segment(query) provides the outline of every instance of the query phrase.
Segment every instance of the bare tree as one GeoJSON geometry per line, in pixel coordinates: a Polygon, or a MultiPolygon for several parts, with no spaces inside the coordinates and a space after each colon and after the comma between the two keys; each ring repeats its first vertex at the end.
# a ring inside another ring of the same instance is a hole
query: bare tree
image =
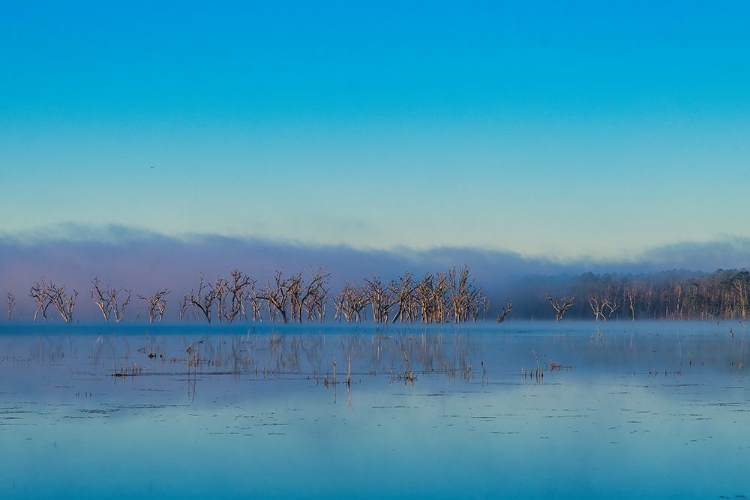
{"type": "Polygon", "coordinates": [[[225,317],[225,315],[227,308],[227,304],[229,293],[229,284],[227,280],[221,276],[218,276],[213,289],[215,299],[217,306],[217,317],[220,324],[225,317]]]}
{"type": "Polygon", "coordinates": [[[635,321],[635,307],[637,295],[639,290],[639,286],[635,283],[628,285],[625,289],[625,294],[627,298],[628,302],[628,307],[630,311],[632,321],[635,321]]]}
{"type": "Polygon", "coordinates": [[[471,278],[468,266],[464,265],[461,269],[453,268],[449,269],[447,276],[447,281],[449,288],[450,304],[454,322],[459,323],[467,321],[471,318],[476,318],[478,307],[477,308],[478,299],[482,296],[481,289],[475,288],[473,284],[473,278],[471,278]]]}
{"type": "Polygon", "coordinates": [[[325,319],[327,307],[329,290],[326,286],[330,278],[330,274],[323,271],[321,267],[317,269],[311,269],[311,279],[302,297],[301,303],[307,314],[307,320],[312,321],[316,320],[323,322],[325,319]]]}
{"type": "Polygon", "coordinates": [[[546,295],[546,299],[550,304],[556,312],[556,321],[559,322],[562,320],[567,310],[574,305],[576,297],[575,295],[569,296],[565,296],[560,299],[556,299],[552,297],[548,292],[546,295]]]}
{"type": "Polygon", "coordinates": [[[183,296],[179,304],[179,321],[182,323],[187,309],[187,307],[190,302],[190,294],[186,292],[183,296]]]}
{"type": "Polygon", "coordinates": [[[395,323],[398,321],[402,322],[406,321],[411,322],[416,313],[415,308],[414,292],[416,288],[413,275],[407,271],[399,280],[395,285],[394,289],[396,301],[397,311],[393,318],[392,322],[395,323]]]}
{"type": "Polygon", "coordinates": [[[392,307],[395,303],[395,299],[393,289],[395,287],[393,283],[387,286],[382,283],[379,277],[374,276],[372,279],[365,280],[365,287],[368,299],[371,306],[373,317],[373,321],[377,323],[387,323],[392,307]]]}
{"type": "Polygon", "coordinates": [[[66,323],[71,323],[73,318],[73,313],[78,292],[74,290],[72,294],[68,295],[65,291],[65,286],[58,286],[50,282],[47,291],[50,303],[55,306],[62,318],[66,323]]]}
{"type": "Polygon", "coordinates": [[[165,288],[156,292],[151,296],[147,296],[139,295],[138,297],[147,303],[149,316],[149,322],[153,323],[157,316],[160,323],[162,320],[166,305],[166,300],[164,297],[170,293],[169,289],[165,288]]]}
{"type": "Polygon", "coordinates": [[[477,293],[474,300],[471,305],[470,312],[470,316],[475,323],[481,315],[482,321],[486,321],[488,312],[490,307],[490,298],[483,294],[480,287],[477,293]]]}
{"type": "Polygon", "coordinates": [[[621,302],[617,295],[615,295],[612,297],[607,299],[603,304],[603,308],[606,315],[606,319],[611,318],[612,314],[621,306],[621,302]]]}
{"type": "Polygon", "coordinates": [[[249,301],[251,308],[253,321],[258,321],[262,322],[262,300],[254,286],[252,286],[249,291],[249,301]]]}
{"type": "Polygon", "coordinates": [[[605,321],[606,319],[604,315],[603,310],[606,303],[606,299],[602,299],[596,295],[590,295],[589,298],[589,303],[594,315],[596,321],[598,322],[601,317],[605,321]]]}
{"type": "Polygon", "coordinates": [[[287,288],[290,305],[291,321],[302,323],[303,297],[303,282],[302,273],[301,271],[296,274],[294,274],[287,280],[287,288]]]}
{"type": "Polygon", "coordinates": [[[513,307],[513,301],[509,301],[506,306],[501,306],[501,310],[498,315],[497,317],[497,321],[498,323],[502,323],[505,319],[511,312],[513,307]]]}
{"type": "Polygon", "coordinates": [[[424,277],[416,284],[414,291],[414,299],[418,306],[420,317],[420,321],[424,323],[429,323],[433,322],[435,305],[434,300],[435,280],[433,275],[427,272],[424,277]]]}
{"type": "Polygon", "coordinates": [[[444,273],[439,273],[436,275],[427,272],[414,289],[414,301],[418,310],[421,322],[426,323],[443,323],[446,319],[449,309],[449,293],[451,289],[450,276],[444,273]]]}
{"type": "Polygon", "coordinates": [[[30,297],[34,298],[37,302],[37,307],[33,316],[33,322],[36,322],[39,313],[41,312],[44,319],[46,322],[48,320],[47,315],[47,308],[52,304],[49,292],[49,286],[45,281],[43,277],[40,281],[34,283],[30,288],[30,297]]]}
{"type": "Polygon", "coordinates": [[[276,271],[273,284],[269,280],[264,287],[258,298],[267,302],[269,314],[269,319],[273,321],[277,313],[281,315],[283,323],[288,323],[287,309],[290,297],[290,280],[283,278],[282,271],[276,271]]]}
{"type": "Polygon", "coordinates": [[[345,281],[341,290],[334,300],[334,305],[336,312],[336,319],[344,318],[347,322],[354,321],[360,322],[363,318],[363,313],[368,301],[365,289],[356,284],[350,284],[345,281]]]}
{"type": "Polygon", "coordinates": [[[243,274],[239,269],[234,269],[230,274],[232,278],[231,283],[227,282],[227,286],[229,298],[229,305],[228,310],[223,304],[221,309],[223,317],[227,322],[232,323],[238,316],[247,318],[246,304],[253,294],[254,287],[256,282],[248,276],[243,274]]]}
{"type": "Polygon", "coordinates": [[[204,276],[201,274],[199,278],[199,286],[196,294],[192,289],[190,292],[190,302],[196,310],[196,313],[200,312],[209,324],[211,323],[213,307],[214,302],[220,297],[213,285],[204,281],[204,276]]]}
{"type": "Polygon", "coordinates": [[[102,290],[98,276],[92,282],[93,286],[90,290],[92,300],[99,309],[102,314],[105,321],[109,321],[110,315],[113,315],[116,322],[121,322],[124,316],[124,312],[131,299],[131,291],[122,288],[118,289],[112,288],[108,286],[102,290]],[[127,295],[121,305],[119,302],[118,295],[124,291],[127,295]]]}
{"type": "Polygon", "coordinates": [[[8,305],[7,314],[7,320],[10,321],[12,320],[13,312],[16,302],[16,296],[12,292],[8,292],[7,295],[7,307],[8,305]]]}

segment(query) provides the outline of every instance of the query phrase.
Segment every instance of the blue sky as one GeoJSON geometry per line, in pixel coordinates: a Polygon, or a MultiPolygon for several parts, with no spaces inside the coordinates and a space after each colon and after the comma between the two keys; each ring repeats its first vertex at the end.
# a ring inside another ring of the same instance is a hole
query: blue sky
{"type": "Polygon", "coordinates": [[[360,249],[463,247],[508,251],[530,257],[628,259],[667,245],[750,237],[750,91],[750,4],[743,2],[419,2],[266,2],[260,3],[126,2],[5,2],[0,7],[0,236],[51,234],[65,238],[66,228],[123,226],[167,235],[210,234],[313,245],[345,245],[360,249]]]}

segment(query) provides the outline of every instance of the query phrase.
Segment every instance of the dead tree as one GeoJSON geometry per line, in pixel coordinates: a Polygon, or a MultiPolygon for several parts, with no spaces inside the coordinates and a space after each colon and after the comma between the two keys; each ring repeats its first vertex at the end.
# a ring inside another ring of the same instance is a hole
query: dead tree
{"type": "Polygon", "coordinates": [[[593,313],[596,321],[598,322],[600,318],[606,321],[603,311],[603,309],[606,303],[606,300],[592,294],[589,298],[589,303],[593,313]]]}
{"type": "Polygon", "coordinates": [[[448,270],[447,277],[447,282],[449,287],[450,303],[452,309],[453,321],[456,323],[464,322],[474,316],[473,311],[475,311],[477,299],[481,296],[481,289],[473,287],[473,279],[471,279],[468,266],[464,265],[462,269],[452,268],[448,270]]]}
{"type": "Polygon", "coordinates": [[[287,309],[289,301],[290,289],[290,281],[282,277],[282,271],[277,271],[274,277],[274,282],[268,281],[259,295],[258,293],[258,298],[267,302],[269,314],[269,319],[273,321],[277,313],[281,316],[283,323],[288,323],[287,309]]]}
{"type": "Polygon", "coordinates": [[[249,301],[251,308],[253,321],[258,321],[262,322],[262,300],[259,295],[254,285],[249,291],[249,301]]]}
{"type": "Polygon", "coordinates": [[[185,314],[187,310],[187,308],[190,302],[190,294],[188,293],[184,293],[182,298],[179,304],[179,322],[183,322],[185,314]]]}
{"type": "Polygon", "coordinates": [[[12,292],[8,292],[7,295],[7,319],[9,322],[12,320],[13,312],[16,302],[16,296],[12,292]]]}
{"type": "Polygon", "coordinates": [[[437,273],[433,292],[432,303],[434,308],[433,313],[433,323],[444,323],[447,319],[449,312],[449,301],[450,283],[448,274],[444,273],[437,273]]]}
{"type": "Polygon", "coordinates": [[[473,301],[471,304],[470,315],[473,321],[476,322],[481,315],[482,321],[486,321],[488,312],[490,307],[490,298],[483,294],[480,287],[473,301]]]}
{"type": "Polygon", "coordinates": [[[567,310],[574,305],[576,299],[576,295],[569,296],[565,296],[560,299],[556,299],[552,297],[548,292],[546,295],[546,299],[550,304],[556,312],[556,321],[559,322],[562,320],[567,310]]]}
{"type": "Polygon", "coordinates": [[[225,317],[225,315],[227,308],[227,304],[229,293],[229,284],[227,280],[221,276],[218,276],[213,288],[215,299],[217,306],[217,317],[220,324],[225,317]]]}
{"type": "Polygon", "coordinates": [[[497,321],[498,323],[502,323],[505,319],[511,312],[513,307],[513,301],[509,301],[506,306],[501,306],[501,310],[498,315],[497,317],[497,321]]]}
{"type": "Polygon", "coordinates": [[[399,280],[394,288],[396,303],[396,313],[393,318],[392,322],[395,323],[398,321],[403,322],[411,322],[415,313],[414,302],[414,293],[416,286],[413,276],[410,272],[406,272],[399,280]]]}
{"type": "Polygon", "coordinates": [[[139,295],[138,297],[147,303],[149,316],[149,322],[153,323],[157,316],[160,323],[162,320],[166,305],[166,301],[164,297],[170,293],[169,289],[165,288],[156,292],[155,292],[153,296],[145,296],[139,295]]]}
{"type": "Polygon", "coordinates": [[[302,273],[301,271],[296,274],[293,274],[288,280],[287,288],[290,304],[291,321],[302,323],[303,297],[303,293],[302,289],[304,285],[303,282],[302,273]]]}
{"type": "Polygon", "coordinates": [[[450,287],[449,276],[443,272],[436,275],[427,272],[414,289],[414,301],[418,310],[421,322],[426,323],[444,323],[449,310],[448,299],[450,287]]]}
{"type": "Polygon", "coordinates": [[[247,318],[246,308],[246,304],[251,297],[256,282],[248,276],[243,274],[239,269],[235,269],[230,273],[232,281],[227,283],[229,301],[229,305],[228,309],[222,306],[222,315],[227,322],[232,323],[238,316],[247,318]]]}
{"type": "Polygon", "coordinates": [[[374,276],[372,279],[365,280],[365,287],[368,300],[371,306],[373,317],[373,321],[377,323],[387,323],[392,308],[395,302],[394,291],[393,293],[394,284],[387,286],[382,283],[379,277],[374,276]]]}
{"type": "Polygon", "coordinates": [[[330,274],[324,272],[320,267],[316,270],[311,270],[311,279],[302,297],[301,303],[307,314],[307,320],[312,321],[316,320],[323,322],[325,319],[328,301],[329,290],[326,286],[330,278],[330,274]]]}
{"type": "Polygon", "coordinates": [[[108,285],[103,291],[97,276],[92,282],[94,286],[90,290],[92,300],[99,309],[102,314],[104,319],[108,322],[111,314],[117,323],[121,322],[124,316],[124,312],[131,299],[131,290],[110,288],[108,285]],[[124,291],[127,295],[121,305],[119,302],[118,294],[124,291]]]}
{"type": "Polygon", "coordinates": [[[635,321],[635,308],[636,298],[639,290],[639,286],[635,284],[631,284],[625,288],[625,295],[628,301],[628,307],[630,311],[632,321],[635,321]]]}
{"type": "Polygon", "coordinates": [[[64,322],[71,323],[73,318],[73,313],[78,292],[74,290],[72,294],[68,295],[65,291],[65,286],[58,286],[50,282],[49,284],[47,293],[51,304],[55,306],[64,322]]]}
{"type": "Polygon", "coordinates": [[[417,283],[414,289],[414,299],[417,305],[419,312],[421,323],[429,323],[433,322],[434,305],[433,300],[435,284],[433,275],[427,272],[424,277],[417,283]]]}
{"type": "Polygon", "coordinates": [[[354,321],[359,322],[363,320],[363,313],[368,301],[365,289],[356,284],[350,284],[345,281],[341,290],[334,300],[335,314],[335,319],[341,319],[342,317],[348,322],[354,321]]]}
{"type": "Polygon", "coordinates": [[[45,322],[48,320],[47,313],[47,309],[52,304],[49,291],[49,286],[43,278],[39,281],[34,283],[30,288],[30,297],[34,298],[37,302],[37,307],[33,316],[33,322],[36,322],[39,313],[41,312],[45,322]]]}
{"type": "Polygon", "coordinates": [[[108,322],[111,311],[109,300],[109,294],[101,290],[98,278],[96,276],[92,282],[93,286],[90,290],[90,293],[92,300],[99,309],[103,316],[105,322],[108,322]]]}
{"type": "Polygon", "coordinates": [[[606,314],[606,319],[611,318],[612,314],[620,307],[621,303],[616,294],[612,298],[606,299],[603,303],[603,309],[606,314]]]}
{"type": "Polygon", "coordinates": [[[210,325],[211,322],[214,301],[215,303],[219,297],[213,285],[204,281],[204,276],[201,274],[199,278],[199,286],[196,294],[191,288],[189,300],[196,311],[196,315],[199,311],[210,325]]]}

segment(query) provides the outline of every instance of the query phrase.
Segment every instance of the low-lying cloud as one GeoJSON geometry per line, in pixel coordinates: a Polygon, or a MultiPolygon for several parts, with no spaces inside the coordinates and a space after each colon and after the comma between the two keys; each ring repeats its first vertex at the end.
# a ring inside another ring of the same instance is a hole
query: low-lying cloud
{"type": "Polygon", "coordinates": [[[34,308],[28,293],[30,285],[42,277],[80,292],[80,316],[91,317],[96,311],[88,296],[91,280],[97,276],[105,285],[133,289],[133,295],[148,294],[165,287],[173,291],[171,299],[176,301],[186,291],[196,287],[200,273],[210,280],[221,274],[227,276],[232,269],[239,268],[262,284],[278,270],[288,274],[321,267],[331,274],[331,286],[336,290],[344,281],[355,282],[375,275],[385,278],[395,278],[408,270],[418,277],[428,272],[444,271],[452,266],[468,265],[479,286],[499,304],[513,294],[513,289],[529,277],[574,275],[590,271],[596,273],[637,273],[679,269],[713,271],[719,268],[742,268],[747,266],[750,254],[750,238],[727,238],[705,243],[682,243],[652,249],[628,261],[605,261],[589,258],[566,261],[526,257],[510,251],[455,247],[441,247],[424,250],[397,248],[390,250],[365,250],[344,246],[315,246],[296,243],[200,234],[175,237],[119,226],[96,228],[81,226],[68,226],[16,236],[0,237],[0,291],[4,297],[8,290],[18,297],[17,311],[25,315],[34,308]]]}

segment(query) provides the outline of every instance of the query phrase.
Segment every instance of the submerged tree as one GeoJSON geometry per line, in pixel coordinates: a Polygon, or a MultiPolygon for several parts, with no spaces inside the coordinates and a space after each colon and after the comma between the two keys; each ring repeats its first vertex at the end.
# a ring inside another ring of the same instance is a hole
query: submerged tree
{"type": "Polygon", "coordinates": [[[75,289],[72,294],[68,295],[65,291],[65,286],[58,286],[50,282],[48,290],[48,294],[50,301],[58,311],[62,319],[67,323],[71,323],[73,318],[73,313],[78,293],[75,289]]]}
{"type": "Polygon", "coordinates": [[[7,320],[10,321],[12,320],[13,312],[16,302],[16,296],[12,292],[8,292],[7,295],[7,320]]]}
{"type": "Polygon", "coordinates": [[[149,318],[149,322],[153,323],[158,316],[158,322],[162,321],[166,305],[166,300],[164,297],[170,293],[169,289],[165,288],[156,292],[151,296],[147,296],[139,295],[138,297],[146,302],[148,308],[149,318]]]}
{"type": "Polygon", "coordinates": [[[253,293],[256,282],[248,276],[243,274],[239,269],[234,269],[230,274],[232,281],[226,283],[228,299],[222,298],[220,302],[221,306],[220,314],[227,322],[231,323],[238,317],[247,317],[246,308],[246,304],[250,299],[253,293]],[[228,300],[228,308],[223,304],[228,300]]]}
{"type": "Polygon", "coordinates": [[[269,280],[257,297],[262,300],[266,301],[268,307],[269,319],[273,321],[277,313],[281,316],[283,323],[288,323],[287,309],[290,298],[290,291],[291,281],[283,277],[282,271],[276,271],[273,283],[269,280]]]}
{"type": "MultiPolygon", "coordinates": [[[[199,285],[197,293],[192,290],[190,291],[189,300],[192,305],[195,309],[196,313],[200,312],[209,324],[211,323],[213,307],[214,302],[219,298],[222,291],[217,291],[215,287],[210,283],[204,281],[204,276],[201,274],[199,278],[199,285]]],[[[223,284],[219,282],[219,286],[223,286],[223,284]]]]}
{"type": "Polygon", "coordinates": [[[395,286],[394,282],[388,285],[383,284],[378,276],[373,276],[373,278],[365,280],[365,287],[368,299],[370,303],[373,316],[373,321],[377,323],[387,323],[392,308],[396,301],[393,290],[395,286]]]}
{"type": "Polygon", "coordinates": [[[50,281],[49,283],[45,282],[43,278],[38,282],[35,282],[30,289],[30,297],[34,298],[37,302],[37,308],[34,313],[33,320],[35,322],[40,311],[47,321],[47,309],[51,304],[57,309],[63,320],[67,323],[71,323],[78,293],[75,289],[70,296],[65,290],[65,286],[59,286],[50,281]]]}
{"type": "Polygon", "coordinates": [[[92,300],[99,309],[105,321],[109,321],[111,314],[117,323],[121,322],[124,316],[124,312],[131,299],[131,291],[122,288],[118,289],[112,288],[108,286],[103,289],[97,276],[92,282],[93,286],[90,290],[92,300]],[[127,294],[121,305],[117,296],[123,291],[127,294]]]}
{"type": "Polygon", "coordinates": [[[550,304],[556,312],[556,321],[560,322],[563,318],[568,309],[574,305],[576,297],[575,295],[569,296],[563,296],[562,298],[558,299],[553,298],[548,292],[546,295],[546,299],[550,304]]]}
{"type": "Polygon", "coordinates": [[[48,285],[43,278],[39,281],[34,283],[30,288],[30,292],[29,296],[35,299],[37,303],[37,307],[34,313],[32,322],[36,322],[39,313],[41,312],[44,319],[46,322],[48,320],[47,315],[47,309],[51,303],[48,289],[48,285]]]}
{"type": "Polygon", "coordinates": [[[496,320],[498,323],[502,323],[505,319],[511,312],[513,307],[513,301],[509,301],[506,306],[501,306],[501,310],[498,315],[496,320]]]}
{"type": "Polygon", "coordinates": [[[354,321],[359,322],[364,319],[364,311],[368,302],[367,291],[356,283],[352,284],[344,282],[342,289],[334,299],[335,319],[343,319],[348,322],[354,321]]]}
{"type": "Polygon", "coordinates": [[[396,313],[393,318],[392,322],[395,323],[398,321],[402,322],[411,322],[417,314],[416,307],[416,301],[414,295],[417,285],[412,274],[407,271],[404,275],[400,277],[398,281],[394,283],[393,289],[395,297],[396,313]]]}
{"type": "Polygon", "coordinates": [[[470,319],[476,321],[480,310],[480,306],[485,300],[480,288],[476,288],[473,283],[475,279],[471,278],[468,266],[465,265],[459,269],[455,267],[449,269],[447,276],[451,309],[454,323],[460,323],[468,321],[470,319]]]}
{"type": "Polygon", "coordinates": [[[306,316],[308,320],[313,320],[318,319],[322,322],[325,316],[326,304],[328,297],[328,290],[326,286],[331,274],[326,273],[320,268],[311,270],[311,275],[309,283],[305,284],[301,272],[291,276],[287,281],[286,288],[289,299],[291,318],[292,322],[302,322],[303,311],[307,313],[306,316]]]}

